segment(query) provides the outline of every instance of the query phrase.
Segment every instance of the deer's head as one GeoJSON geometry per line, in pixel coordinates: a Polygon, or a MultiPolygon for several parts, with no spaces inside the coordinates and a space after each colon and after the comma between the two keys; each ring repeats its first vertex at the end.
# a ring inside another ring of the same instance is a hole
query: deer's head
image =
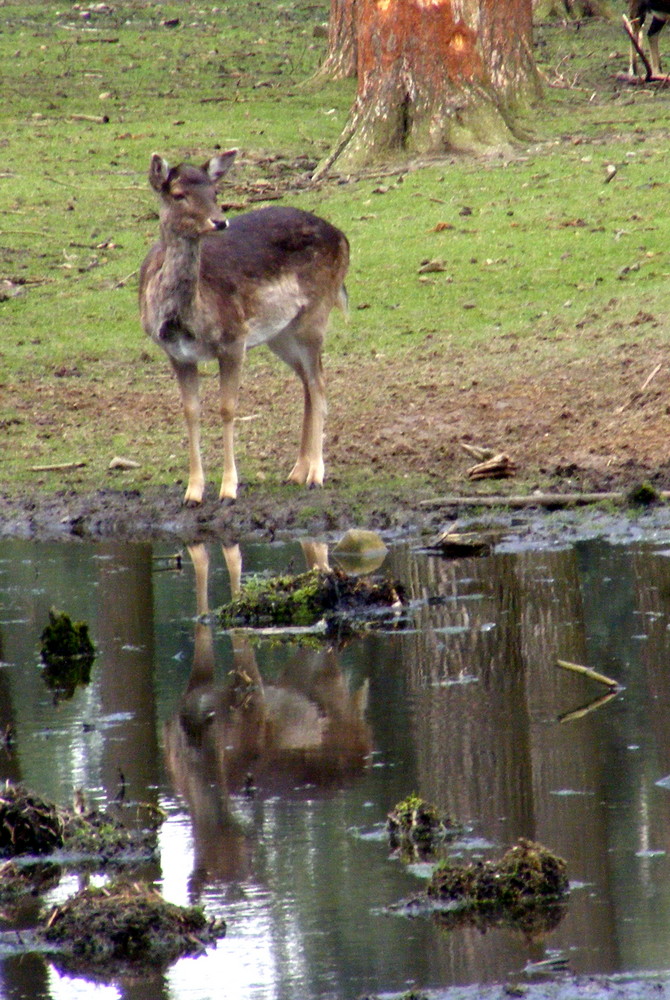
{"type": "Polygon", "coordinates": [[[187,164],[180,164],[171,168],[163,157],[156,153],[152,155],[149,172],[149,182],[160,198],[160,215],[161,227],[182,238],[196,239],[214,231],[225,229],[228,224],[217,204],[217,182],[228,172],[238,152],[235,148],[224,153],[213,157],[200,168],[187,164]]]}

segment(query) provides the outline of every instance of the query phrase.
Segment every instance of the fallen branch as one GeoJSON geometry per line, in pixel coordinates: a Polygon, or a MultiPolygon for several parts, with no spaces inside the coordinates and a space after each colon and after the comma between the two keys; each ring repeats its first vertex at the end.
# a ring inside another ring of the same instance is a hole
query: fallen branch
{"type": "Polygon", "coordinates": [[[116,470],[116,469],[128,471],[138,469],[142,466],[137,461],[119,456],[114,456],[110,461],[108,468],[111,470],[116,470]]]}
{"type": "MultiPolygon", "coordinates": [[[[521,508],[539,506],[554,509],[572,506],[585,505],[608,501],[625,501],[627,494],[623,492],[601,492],[599,493],[571,493],[565,494],[537,493],[524,496],[486,495],[462,496],[447,496],[421,501],[420,506],[428,507],[457,506],[481,506],[488,507],[499,506],[513,508],[521,508]]],[[[659,491],[659,498],[664,499],[670,498],[670,491],[659,491]]]]}
{"type": "Polygon", "coordinates": [[[68,115],[68,120],[74,122],[89,122],[97,124],[109,124],[109,117],[106,115],[99,116],[97,115],[77,114],[68,115]]]}
{"type": "Polygon", "coordinates": [[[514,476],[516,472],[516,466],[514,462],[507,453],[499,453],[484,461],[478,463],[467,470],[467,475],[469,479],[477,480],[487,478],[501,478],[514,476]]]}
{"type": "Polygon", "coordinates": [[[114,283],[113,288],[120,288],[124,287],[129,280],[139,273],[139,269],[136,269],[131,272],[125,277],[120,279],[114,283]]]}
{"type": "Polygon", "coordinates": [[[643,392],[649,385],[654,378],[662,368],[662,363],[658,363],[655,367],[647,377],[644,382],[640,388],[640,392],[643,392]]]}
{"type": "Polygon", "coordinates": [[[652,67],[641,46],[637,35],[634,30],[628,17],[624,14],[622,17],[624,28],[632,44],[645,67],[646,74],[645,81],[650,81],[653,77],[652,67]]]}
{"type": "Polygon", "coordinates": [[[662,363],[658,363],[645,380],[638,391],[632,392],[628,399],[614,410],[614,414],[620,414],[630,405],[634,402],[638,401],[641,395],[646,389],[662,368],[662,363]]]}
{"type": "Polygon", "coordinates": [[[67,471],[72,470],[86,466],[87,462],[83,460],[79,461],[33,466],[31,467],[30,471],[37,473],[55,471],[67,471]]]}
{"type": "Polygon", "coordinates": [[[603,684],[611,689],[620,690],[621,686],[617,681],[590,668],[585,666],[568,661],[557,660],[557,666],[561,668],[584,676],[599,683],[603,684]]]}

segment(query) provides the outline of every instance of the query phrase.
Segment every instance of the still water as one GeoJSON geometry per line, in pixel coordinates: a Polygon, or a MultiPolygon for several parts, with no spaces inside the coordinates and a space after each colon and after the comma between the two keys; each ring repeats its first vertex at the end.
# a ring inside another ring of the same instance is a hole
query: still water
{"type": "MultiPolygon", "coordinates": [[[[381,571],[403,581],[413,602],[410,627],[369,635],[338,650],[248,642],[243,635],[218,632],[196,620],[196,613],[230,598],[230,550],[196,547],[176,569],[170,544],[33,544],[23,541],[0,541],[0,733],[13,726],[16,742],[0,751],[0,777],[22,782],[43,797],[67,805],[78,788],[102,807],[124,792],[129,822],[134,802],[156,804],[167,814],[160,836],[160,862],[144,871],[171,902],[198,903],[227,922],[227,936],[204,956],[180,960],[161,976],[104,985],[60,974],[41,956],[0,955],[0,999],[25,1000],[75,998],[310,1000],[354,998],[369,993],[511,980],[533,962],[560,955],[576,974],[631,972],[670,968],[670,788],[662,783],[670,774],[670,552],[660,543],[615,545],[595,540],[546,550],[503,550],[488,558],[447,561],[399,546],[391,550],[381,571]],[[573,889],[566,916],[544,939],[530,941],[511,930],[440,929],[430,918],[405,919],[385,907],[420,890],[425,873],[390,857],[383,826],[388,809],[413,790],[468,827],[468,834],[453,850],[465,861],[507,848],[520,836],[536,838],[566,859],[573,889]],[[97,649],[91,684],[56,705],[39,672],[39,638],[52,605],[89,624],[97,649]],[[231,670],[243,671],[263,686],[266,714],[244,730],[222,709],[222,692],[231,670]],[[557,658],[590,665],[625,686],[609,703],[581,712],[603,693],[593,682],[556,668],[557,658]]],[[[296,543],[241,546],[242,572],[302,570],[310,547],[296,543]]],[[[66,877],[50,898],[60,900],[78,887],[66,877]]]]}

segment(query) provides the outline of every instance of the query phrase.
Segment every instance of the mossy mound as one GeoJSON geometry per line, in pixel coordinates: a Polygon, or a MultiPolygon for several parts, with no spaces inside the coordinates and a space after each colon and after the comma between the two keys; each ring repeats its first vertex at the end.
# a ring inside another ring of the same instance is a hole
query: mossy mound
{"type": "Polygon", "coordinates": [[[157,843],[156,829],[142,830],[129,829],[119,820],[107,812],[94,809],[79,810],[61,809],[60,813],[63,825],[63,844],[65,851],[79,855],[86,855],[107,861],[112,860],[119,861],[124,855],[134,859],[139,857],[146,858],[154,855],[157,843]]]}
{"type": "Polygon", "coordinates": [[[566,898],[569,890],[565,861],[538,843],[521,838],[499,861],[487,861],[465,866],[456,866],[450,863],[441,863],[435,870],[428,885],[427,893],[430,898],[441,903],[454,902],[471,911],[504,912],[513,917],[521,915],[526,907],[541,904],[553,904],[566,898]]]}
{"type": "Polygon", "coordinates": [[[0,864],[0,902],[4,907],[18,902],[27,896],[36,896],[56,886],[60,880],[62,872],[60,865],[49,862],[42,862],[31,864],[20,864],[13,860],[8,860],[0,864]]]}
{"type": "Polygon", "coordinates": [[[108,812],[87,808],[80,804],[75,808],[61,808],[44,800],[21,786],[6,782],[0,789],[0,856],[12,857],[19,855],[46,855],[60,849],[78,855],[83,854],[106,861],[119,858],[123,854],[146,857],[154,853],[156,845],[156,829],[145,831],[130,830],[108,812]]]}
{"type": "Polygon", "coordinates": [[[95,648],[89,636],[87,623],[73,622],[67,614],[51,609],[49,613],[49,623],[43,631],[41,638],[41,656],[44,666],[43,676],[48,686],[54,691],[56,699],[71,698],[78,686],[89,684],[91,668],[95,655],[95,648]]]}
{"type": "Polygon", "coordinates": [[[449,816],[441,816],[435,806],[414,794],[410,794],[407,798],[398,803],[388,815],[386,824],[391,848],[399,852],[401,856],[429,855],[440,844],[451,837],[457,836],[460,830],[449,816]]]}
{"type": "Polygon", "coordinates": [[[377,584],[335,569],[327,571],[314,570],[295,576],[284,576],[269,578],[254,578],[245,584],[239,596],[219,610],[221,624],[225,627],[312,626],[325,617],[350,615],[363,616],[381,608],[396,608],[405,600],[402,586],[387,580],[377,584]]]}
{"type": "Polygon", "coordinates": [[[631,488],[626,494],[626,501],[629,506],[636,507],[647,507],[661,502],[661,497],[657,489],[647,482],[642,482],[631,488]]]}
{"type": "Polygon", "coordinates": [[[21,786],[6,782],[0,789],[0,855],[13,856],[25,854],[36,855],[48,854],[63,846],[63,822],[55,805],[46,802],[21,786]]]}
{"type": "Polygon", "coordinates": [[[152,888],[139,884],[116,883],[102,887],[89,887],[79,892],[64,903],[51,910],[38,936],[56,951],[69,968],[103,967],[117,964],[165,967],[181,956],[199,953],[225,934],[225,921],[209,920],[199,907],[181,907],[167,902],[152,888]]]}

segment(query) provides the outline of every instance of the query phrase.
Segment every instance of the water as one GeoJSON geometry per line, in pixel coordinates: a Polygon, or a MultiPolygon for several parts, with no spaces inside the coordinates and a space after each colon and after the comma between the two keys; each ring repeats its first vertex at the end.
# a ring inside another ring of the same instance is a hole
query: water
{"type": "MultiPolygon", "coordinates": [[[[17,736],[11,749],[0,747],[0,779],[11,778],[64,805],[78,788],[102,806],[124,794],[131,823],[134,801],[159,806],[167,815],[160,837],[160,862],[145,872],[174,903],[199,903],[228,922],[227,936],[204,956],[180,960],[163,975],[104,985],[60,974],[40,956],[0,955],[0,998],[58,1000],[62,997],[285,1000],[358,997],[367,993],[510,981],[533,962],[559,955],[576,974],[639,972],[669,968],[670,883],[670,557],[660,545],[617,546],[595,541],[542,551],[503,551],[490,558],[447,562],[399,546],[390,553],[383,570],[405,582],[414,603],[412,628],[371,635],[337,650],[259,643],[212,632],[194,617],[204,607],[205,554],[209,557],[209,599],[212,607],[229,599],[231,551],[196,549],[178,570],[167,545],[0,542],[0,735],[11,725],[17,736]],[[389,808],[414,790],[469,827],[469,835],[455,848],[463,861],[501,851],[522,835],[539,840],[566,859],[573,889],[566,917],[546,938],[529,941],[510,929],[442,931],[430,918],[405,919],[384,908],[420,890],[426,872],[391,859],[382,826],[389,808]],[[39,637],[53,605],[88,623],[98,650],[91,685],[56,704],[39,671],[39,637]],[[266,700],[248,703],[243,727],[222,693],[233,669],[262,682],[266,700]],[[557,658],[587,664],[625,685],[609,703],[591,707],[603,689],[582,677],[556,669],[557,658]]],[[[298,543],[242,546],[243,571],[302,569],[306,553],[298,543]]],[[[49,898],[62,899],[78,887],[69,875],[49,898]]]]}

